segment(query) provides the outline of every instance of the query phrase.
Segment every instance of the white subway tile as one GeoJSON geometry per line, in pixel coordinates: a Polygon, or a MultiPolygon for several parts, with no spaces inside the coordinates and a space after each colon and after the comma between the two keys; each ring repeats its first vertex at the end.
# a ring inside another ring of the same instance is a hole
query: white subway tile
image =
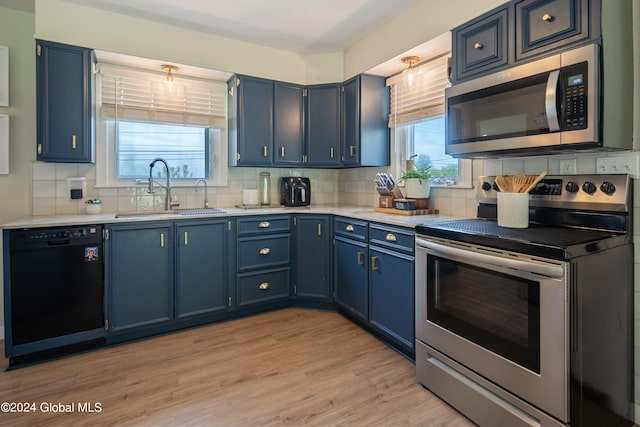
{"type": "Polygon", "coordinates": [[[56,172],[55,163],[40,162],[32,162],[32,176],[34,180],[55,180],[56,172]]]}
{"type": "Polygon", "coordinates": [[[56,197],[37,197],[33,199],[32,215],[37,216],[41,216],[56,215],[56,197]]]}

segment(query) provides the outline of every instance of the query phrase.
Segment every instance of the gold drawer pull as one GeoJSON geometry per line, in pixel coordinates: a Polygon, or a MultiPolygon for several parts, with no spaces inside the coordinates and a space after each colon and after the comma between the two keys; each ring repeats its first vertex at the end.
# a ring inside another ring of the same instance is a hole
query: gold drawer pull
{"type": "Polygon", "coordinates": [[[349,153],[350,157],[355,157],[356,146],[352,145],[349,148],[349,153]]]}
{"type": "Polygon", "coordinates": [[[379,270],[379,266],[376,266],[375,264],[378,258],[379,257],[373,256],[371,258],[371,269],[372,271],[376,271],[379,270]]]}
{"type": "Polygon", "coordinates": [[[392,242],[396,242],[397,240],[396,236],[394,234],[390,233],[389,232],[386,236],[386,240],[392,242]]]}
{"type": "Polygon", "coordinates": [[[346,227],[346,231],[350,232],[354,232],[354,227],[351,225],[347,225],[346,227]]]}
{"type": "Polygon", "coordinates": [[[331,147],[330,150],[330,158],[333,159],[334,157],[334,147],[331,147]]]}
{"type": "Polygon", "coordinates": [[[363,265],[364,263],[362,258],[363,254],[363,253],[358,251],[357,253],[356,251],[357,259],[357,265],[363,265]]]}
{"type": "Polygon", "coordinates": [[[76,135],[72,135],[72,149],[74,149],[74,151],[77,147],[77,140],[76,135]]]}
{"type": "Polygon", "coordinates": [[[267,145],[263,146],[263,157],[267,157],[268,154],[267,150],[267,146],[265,146],[267,145]]]}
{"type": "Polygon", "coordinates": [[[260,227],[258,228],[269,228],[270,226],[270,222],[266,221],[262,221],[264,222],[260,222],[258,226],[260,227]]]}
{"type": "Polygon", "coordinates": [[[547,13],[546,13],[542,16],[542,20],[546,22],[549,22],[553,20],[553,16],[547,13]]]}
{"type": "Polygon", "coordinates": [[[281,148],[281,157],[284,158],[285,156],[285,148],[283,145],[281,148]]]}
{"type": "Polygon", "coordinates": [[[188,245],[188,233],[186,230],[184,233],[184,242],[185,246],[188,245]]]}
{"type": "Polygon", "coordinates": [[[270,283],[266,282],[264,282],[260,284],[259,287],[260,290],[268,290],[270,287],[270,283]]]}
{"type": "Polygon", "coordinates": [[[160,243],[161,247],[164,247],[165,245],[164,233],[161,233],[160,236],[160,243]]]}
{"type": "Polygon", "coordinates": [[[264,248],[260,249],[259,253],[262,255],[266,255],[270,253],[270,249],[268,248],[264,248]]]}
{"type": "Polygon", "coordinates": [[[475,42],[477,43],[474,44],[474,48],[477,49],[482,49],[483,47],[484,46],[480,43],[475,42]]]}

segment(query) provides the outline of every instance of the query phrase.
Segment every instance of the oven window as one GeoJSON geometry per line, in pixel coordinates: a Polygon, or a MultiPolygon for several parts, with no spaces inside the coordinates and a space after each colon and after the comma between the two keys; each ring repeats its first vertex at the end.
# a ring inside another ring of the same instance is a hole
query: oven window
{"type": "Polygon", "coordinates": [[[427,269],[427,316],[428,320],[491,351],[535,372],[540,373],[540,299],[539,283],[434,256],[429,255],[427,269]]]}

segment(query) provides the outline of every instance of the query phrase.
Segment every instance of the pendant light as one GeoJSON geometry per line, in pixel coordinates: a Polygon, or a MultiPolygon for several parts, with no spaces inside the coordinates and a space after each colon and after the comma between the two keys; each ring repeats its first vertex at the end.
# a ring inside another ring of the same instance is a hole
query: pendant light
{"type": "Polygon", "coordinates": [[[177,66],[173,65],[166,64],[162,64],[160,67],[163,71],[167,72],[167,75],[165,79],[168,85],[169,90],[171,93],[173,84],[174,78],[174,77],[172,73],[178,70],[179,69],[177,66]]]}
{"type": "Polygon", "coordinates": [[[409,56],[402,58],[402,62],[408,64],[409,66],[405,71],[404,69],[403,74],[409,85],[412,85],[416,72],[415,71],[414,65],[419,62],[420,58],[417,56],[409,56]]]}

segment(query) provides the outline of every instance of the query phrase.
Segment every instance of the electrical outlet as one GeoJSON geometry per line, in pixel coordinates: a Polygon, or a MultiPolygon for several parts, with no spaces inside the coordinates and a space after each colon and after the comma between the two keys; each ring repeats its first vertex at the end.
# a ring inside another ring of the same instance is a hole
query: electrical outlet
{"type": "Polygon", "coordinates": [[[596,165],[597,173],[603,174],[607,173],[614,174],[630,174],[637,177],[640,166],[640,159],[637,154],[631,154],[624,156],[607,157],[597,158],[596,161],[596,165]]]}
{"type": "Polygon", "coordinates": [[[577,163],[576,159],[563,159],[565,160],[560,160],[559,164],[560,174],[567,175],[572,175],[577,173],[577,163]]]}

